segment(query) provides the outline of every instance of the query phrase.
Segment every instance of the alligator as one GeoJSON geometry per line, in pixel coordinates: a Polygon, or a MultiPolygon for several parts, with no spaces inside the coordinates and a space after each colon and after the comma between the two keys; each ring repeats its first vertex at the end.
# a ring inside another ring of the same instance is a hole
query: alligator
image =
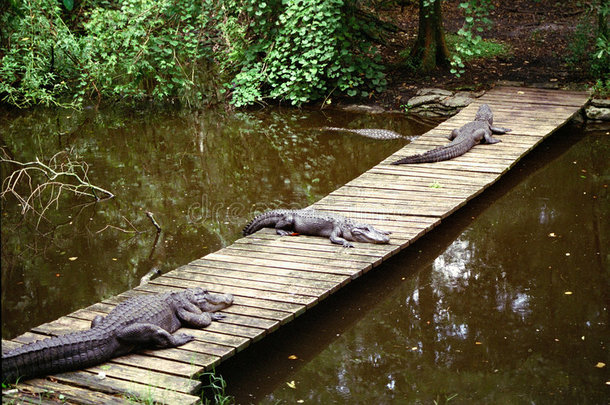
{"type": "Polygon", "coordinates": [[[328,236],[331,242],[346,247],[354,247],[349,241],[384,244],[389,242],[389,231],[379,230],[370,225],[358,223],[352,220],[339,215],[326,213],[310,209],[300,210],[273,210],[256,216],[243,230],[243,235],[247,236],[265,227],[275,227],[277,235],[296,235],[300,234],[316,236],[328,236]]]}
{"type": "Polygon", "coordinates": [[[90,367],[143,348],[165,348],[181,346],[193,340],[193,336],[184,333],[172,334],[182,326],[201,328],[207,326],[214,320],[224,319],[224,315],[214,312],[230,306],[234,300],[231,294],[212,294],[202,288],[193,288],[178,292],[144,295],[133,297],[119,304],[105,317],[99,315],[94,318],[89,329],[36,341],[19,347],[2,354],[2,381],[10,382],[90,367]]]}
{"type": "Polygon", "coordinates": [[[383,129],[356,129],[333,127],[323,127],[319,129],[322,131],[334,131],[349,132],[353,133],[370,138],[382,140],[399,139],[408,139],[412,137],[403,136],[402,134],[395,132],[391,130],[383,129]]]}
{"type": "Polygon", "coordinates": [[[495,144],[502,141],[492,137],[492,134],[503,134],[511,131],[511,129],[493,126],[493,115],[491,109],[487,104],[482,104],[475,115],[475,119],[458,129],[454,129],[448,137],[452,142],[447,145],[439,147],[421,154],[411,155],[391,163],[393,165],[416,163],[425,163],[436,162],[451,159],[464,154],[474,146],[479,143],[495,144]]]}

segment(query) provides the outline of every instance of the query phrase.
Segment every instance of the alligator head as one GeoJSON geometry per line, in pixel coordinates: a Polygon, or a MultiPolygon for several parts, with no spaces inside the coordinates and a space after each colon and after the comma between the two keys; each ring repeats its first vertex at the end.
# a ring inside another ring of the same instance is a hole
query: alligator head
{"type": "Polygon", "coordinates": [[[377,229],[370,225],[364,224],[354,224],[350,231],[354,241],[360,242],[384,244],[389,243],[390,239],[388,235],[392,232],[377,229]]]}
{"type": "Polygon", "coordinates": [[[194,288],[186,290],[187,299],[205,312],[213,312],[224,309],[233,303],[233,296],[230,294],[217,294],[211,293],[202,288],[194,288]]]}
{"type": "Polygon", "coordinates": [[[482,104],[479,108],[475,116],[475,121],[479,121],[488,122],[489,126],[493,126],[493,114],[490,108],[487,104],[482,104]]]}

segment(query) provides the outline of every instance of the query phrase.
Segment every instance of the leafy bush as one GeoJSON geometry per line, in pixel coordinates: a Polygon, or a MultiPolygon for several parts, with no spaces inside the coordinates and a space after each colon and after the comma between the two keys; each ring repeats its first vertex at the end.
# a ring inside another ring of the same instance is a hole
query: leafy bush
{"type": "Polygon", "coordinates": [[[480,35],[487,27],[491,26],[492,22],[488,17],[489,11],[495,7],[490,0],[468,0],[460,3],[459,8],[465,13],[465,19],[463,27],[458,30],[457,35],[461,40],[453,41],[451,48],[456,49],[452,56],[451,67],[451,72],[459,78],[464,71],[465,61],[481,57],[488,57],[492,55],[483,55],[482,52],[486,47],[480,35]]]}
{"type": "Polygon", "coordinates": [[[610,74],[610,34],[608,30],[607,20],[610,13],[610,1],[604,0],[592,1],[577,28],[568,47],[568,53],[566,57],[566,62],[574,68],[580,68],[583,64],[588,67],[592,75],[597,79],[601,79],[601,83],[609,80],[610,74]],[[594,18],[598,18],[598,24],[591,24],[594,18]]]}
{"type": "Polygon", "coordinates": [[[354,6],[344,4],[343,0],[271,0],[267,2],[254,0],[127,0],[119,2],[100,0],[76,3],[72,0],[26,0],[2,5],[0,36],[0,99],[18,106],[59,104],[77,106],[89,99],[130,100],[150,99],[157,101],[177,100],[196,105],[220,99],[227,88],[232,89],[232,102],[237,106],[248,105],[268,98],[289,100],[294,105],[323,97],[336,89],[353,97],[384,89],[385,81],[378,59],[373,59],[376,50],[364,39],[363,29],[372,30],[354,16],[354,6]]]}
{"type": "MultiPolygon", "coordinates": [[[[105,0],[89,3],[86,9],[64,10],[57,0],[26,0],[18,3],[14,1],[0,19],[3,57],[0,69],[0,94],[3,100],[18,106],[37,104],[59,104],[76,106],[90,98],[126,98],[132,100],[147,98],[158,100],[178,99],[184,102],[197,104],[214,99],[218,75],[210,59],[215,29],[205,29],[214,22],[216,3],[210,0],[195,2],[175,0],[126,0],[119,3],[105,0]],[[66,21],[73,24],[72,30],[66,25],[66,21]]],[[[74,6],[71,1],[63,6],[74,6]]]]}
{"type": "Polygon", "coordinates": [[[362,30],[368,27],[350,14],[342,0],[313,0],[307,1],[293,0],[261,2],[254,0],[247,0],[245,8],[234,9],[234,19],[250,23],[251,33],[248,47],[233,53],[242,57],[234,60],[239,70],[231,84],[233,105],[240,106],[260,102],[265,98],[284,99],[295,105],[321,98],[337,89],[351,96],[365,96],[371,91],[382,91],[386,83],[378,57],[373,57],[375,50],[363,37],[362,30]]]}
{"type": "Polygon", "coordinates": [[[72,63],[65,58],[78,46],[75,39],[65,25],[60,15],[60,3],[53,0],[34,0],[20,2],[19,8],[15,5],[0,15],[0,32],[2,41],[0,71],[0,94],[5,101],[18,106],[27,106],[31,104],[56,104],[58,96],[69,87],[63,79],[72,63]]]}

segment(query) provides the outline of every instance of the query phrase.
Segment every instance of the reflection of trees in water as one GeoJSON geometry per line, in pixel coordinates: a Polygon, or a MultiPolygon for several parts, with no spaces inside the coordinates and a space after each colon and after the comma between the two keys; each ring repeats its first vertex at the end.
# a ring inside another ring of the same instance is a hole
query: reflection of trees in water
{"type": "Polygon", "coordinates": [[[136,285],[153,264],[150,254],[156,234],[144,212],[151,211],[164,226],[163,244],[166,254],[160,266],[162,271],[170,270],[230,243],[240,235],[242,226],[258,211],[282,207],[303,207],[370,167],[399,147],[401,143],[377,143],[355,137],[325,136],[314,130],[324,118],[318,112],[271,110],[230,114],[220,111],[205,111],[195,114],[181,111],[133,110],[96,112],[91,110],[81,112],[39,109],[28,112],[5,112],[0,123],[2,141],[17,160],[27,161],[51,156],[63,148],[71,148],[90,165],[89,176],[92,182],[113,192],[116,199],[79,210],[83,202],[73,197],[62,200],[60,209],[47,211],[48,220],[37,231],[30,222],[19,215],[19,207],[11,200],[2,201],[2,270],[3,336],[15,333],[136,285]],[[15,317],[15,308],[22,308],[24,316],[15,317]]]}
{"type": "Polygon", "coordinates": [[[601,259],[608,253],[598,241],[607,239],[609,205],[603,178],[608,179],[607,159],[610,142],[589,137],[517,186],[482,214],[429,266],[423,268],[397,288],[391,296],[372,303],[373,307],[362,319],[298,372],[285,378],[296,381],[296,390],[282,386],[264,399],[263,404],[285,399],[301,399],[313,403],[353,402],[366,403],[423,403],[442,402],[456,394],[453,403],[601,403],[605,401],[605,373],[594,364],[607,361],[607,267],[601,259]],[[541,212],[553,212],[540,223],[541,212]]]}

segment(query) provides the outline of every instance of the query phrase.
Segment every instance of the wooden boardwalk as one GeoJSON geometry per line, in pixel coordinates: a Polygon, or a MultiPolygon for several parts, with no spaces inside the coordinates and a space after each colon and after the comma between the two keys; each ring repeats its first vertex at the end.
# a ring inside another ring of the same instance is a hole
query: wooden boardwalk
{"type": "MultiPolygon", "coordinates": [[[[104,364],[81,371],[59,374],[50,379],[33,379],[19,384],[20,389],[35,392],[53,391],[68,401],[79,403],[124,403],[124,396],[139,396],[170,404],[188,404],[197,402],[201,383],[193,376],[216,365],[287,323],[331,294],[409,245],[495,182],[519,160],[545,138],[569,120],[590,98],[587,93],[524,88],[499,87],[492,90],[456,115],[420,137],[382,162],[314,204],[316,209],[342,214],[393,232],[390,245],[375,245],[356,243],[355,249],[345,249],[321,237],[279,237],[270,228],[238,240],[234,244],[172,271],[147,284],[35,328],[11,341],[2,341],[3,350],[42,338],[88,328],[94,316],[107,313],[122,300],[138,294],[201,286],[215,292],[230,292],[236,297],[234,305],[225,310],[227,318],[202,330],[187,330],[197,339],[179,348],[145,352],[121,357],[104,364]],[[464,155],[453,160],[428,164],[389,166],[390,161],[446,144],[449,132],[471,120],[482,102],[491,105],[496,125],[512,128],[512,133],[497,136],[503,142],[492,145],[478,145],[464,155]]],[[[20,393],[3,394],[3,401],[23,401],[20,393]]],[[[44,395],[35,403],[47,403],[44,395]]]]}

